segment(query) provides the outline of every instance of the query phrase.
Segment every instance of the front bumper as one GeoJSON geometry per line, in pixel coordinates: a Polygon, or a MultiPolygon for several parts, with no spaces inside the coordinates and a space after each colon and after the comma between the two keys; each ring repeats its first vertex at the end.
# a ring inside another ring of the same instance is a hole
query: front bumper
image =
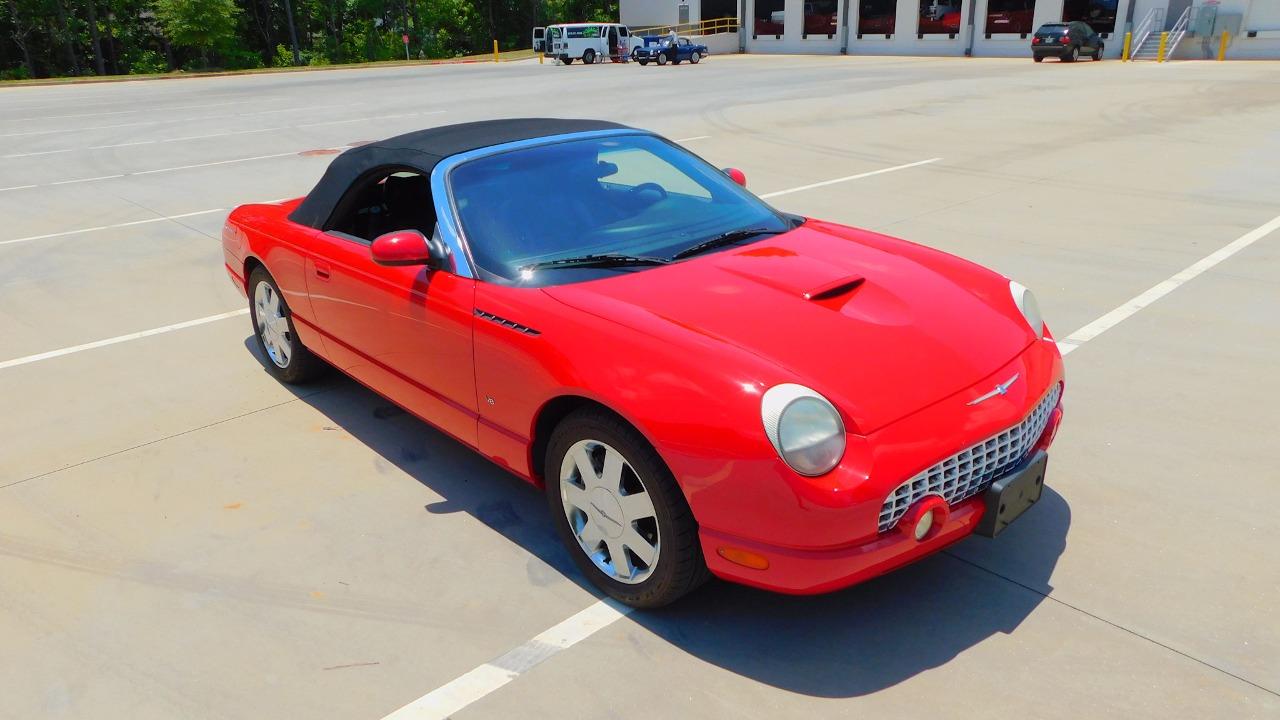
{"type": "MultiPolygon", "coordinates": [[[[862,438],[871,459],[860,461],[847,451],[840,472],[867,462],[860,479],[837,476],[795,482],[793,499],[771,492],[785,476],[765,478],[765,473],[712,487],[718,501],[712,505],[695,502],[693,506],[700,523],[700,539],[708,567],[717,577],[782,593],[805,594],[827,592],[867,580],[932,554],[978,530],[986,511],[985,490],[949,505],[938,495],[928,494],[915,500],[891,529],[877,532],[877,518],[887,497],[906,479],[933,465],[1021,424],[1062,377],[1061,359],[1049,338],[973,388],[862,438]],[[913,512],[931,502],[943,504],[945,512],[933,515],[938,524],[918,541],[914,535],[913,512]],[[1004,381],[1016,370],[1023,381],[1004,396],[971,406],[966,402],[986,391],[993,380],[1004,381]],[[717,505],[735,500],[732,517],[716,513],[717,505]],[[751,565],[743,565],[741,550],[754,559],[751,565]],[[718,522],[722,517],[738,523],[718,522]]],[[[1063,415],[1060,395],[1040,433],[1022,457],[1024,461],[1047,449],[1055,437],[1063,415]]],[[[1023,461],[983,485],[1014,476],[1023,461]]]]}
{"type": "MultiPolygon", "coordinates": [[[[933,554],[972,534],[991,537],[1004,529],[1006,524],[1000,517],[990,517],[996,512],[988,498],[994,489],[946,508],[941,526],[934,527],[923,539],[917,539],[912,532],[914,522],[904,522],[870,541],[841,548],[821,550],[794,549],[769,545],[702,529],[700,536],[704,556],[712,573],[726,580],[786,594],[815,594],[833,591],[866,581],[933,554]],[[744,550],[766,561],[767,567],[760,569],[747,568],[726,558],[722,553],[725,548],[744,550]]],[[[1045,462],[1045,449],[1052,442],[1063,415],[1059,405],[1037,446],[1024,462],[995,481],[994,485],[1019,474],[1030,465],[1045,462]]]]}
{"type": "Polygon", "coordinates": [[[712,573],[723,579],[776,592],[791,594],[815,594],[833,591],[871,579],[937,552],[973,533],[983,516],[982,498],[972,498],[951,508],[949,518],[931,537],[919,542],[904,532],[893,530],[869,542],[845,548],[826,550],[801,550],[765,545],[706,530],[700,533],[704,556],[712,573]],[[718,554],[722,547],[742,548],[767,559],[768,569],[753,570],[731,562],[718,554]]]}

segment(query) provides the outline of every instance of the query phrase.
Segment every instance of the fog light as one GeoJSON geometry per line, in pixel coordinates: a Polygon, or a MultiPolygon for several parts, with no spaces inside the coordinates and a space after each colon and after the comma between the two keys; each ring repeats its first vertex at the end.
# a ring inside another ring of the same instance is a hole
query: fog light
{"type": "Polygon", "coordinates": [[[934,523],[934,515],[933,511],[929,511],[922,514],[915,525],[914,532],[914,536],[917,541],[923,540],[928,534],[932,528],[934,523]]]}
{"type": "Polygon", "coordinates": [[[718,547],[717,554],[729,561],[742,566],[757,570],[765,570],[769,568],[769,562],[767,558],[762,555],[753,552],[738,548],[728,547],[718,547]]]}
{"type": "Polygon", "coordinates": [[[945,499],[939,495],[930,494],[913,504],[899,521],[897,528],[905,536],[909,536],[917,542],[924,542],[932,539],[942,532],[950,517],[950,509],[945,499]]]}

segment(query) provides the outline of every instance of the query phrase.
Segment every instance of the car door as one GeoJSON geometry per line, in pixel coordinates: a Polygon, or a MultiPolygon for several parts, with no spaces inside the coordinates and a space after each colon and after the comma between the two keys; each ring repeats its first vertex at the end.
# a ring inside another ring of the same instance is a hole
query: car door
{"type": "Polygon", "coordinates": [[[1091,33],[1085,25],[1076,21],[1071,26],[1071,31],[1073,39],[1077,40],[1082,52],[1086,53],[1091,51],[1095,48],[1091,41],[1091,33]]]}
{"type": "Polygon", "coordinates": [[[427,234],[435,231],[435,217],[428,178],[420,174],[389,171],[384,178],[378,171],[360,187],[353,187],[339,204],[333,220],[312,240],[315,252],[308,262],[307,281],[312,308],[330,359],[344,371],[416,415],[475,447],[477,411],[473,361],[472,332],[475,280],[421,265],[390,267],[373,262],[369,249],[374,236],[395,230],[417,229],[427,234]]]}

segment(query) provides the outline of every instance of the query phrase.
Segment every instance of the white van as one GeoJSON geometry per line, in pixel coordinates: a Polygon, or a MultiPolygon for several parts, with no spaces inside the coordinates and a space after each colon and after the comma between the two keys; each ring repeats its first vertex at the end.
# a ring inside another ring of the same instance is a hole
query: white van
{"type": "Polygon", "coordinates": [[[593,64],[608,59],[614,62],[627,62],[630,57],[632,38],[629,28],[625,25],[614,23],[572,23],[533,28],[533,49],[537,52],[542,52],[546,57],[559,60],[567,65],[579,59],[585,64],[593,64]]]}

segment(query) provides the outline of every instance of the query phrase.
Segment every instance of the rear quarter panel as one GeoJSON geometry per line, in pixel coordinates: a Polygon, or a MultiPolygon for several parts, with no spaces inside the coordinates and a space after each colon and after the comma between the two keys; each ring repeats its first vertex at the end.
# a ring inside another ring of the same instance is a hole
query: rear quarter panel
{"type": "MultiPolygon", "coordinates": [[[[237,274],[244,279],[246,295],[249,291],[246,267],[256,261],[264,265],[278,286],[292,313],[313,325],[314,315],[308,298],[305,271],[307,257],[312,254],[311,240],[318,231],[292,222],[287,216],[300,202],[301,198],[277,204],[251,204],[238,207],[230,213],[223,236],[224,251],[229,271],[237,274]]],[[[324,353],[321,338],[304,323],[294,323],[302,342],[314,351],[324,353]]]]}

